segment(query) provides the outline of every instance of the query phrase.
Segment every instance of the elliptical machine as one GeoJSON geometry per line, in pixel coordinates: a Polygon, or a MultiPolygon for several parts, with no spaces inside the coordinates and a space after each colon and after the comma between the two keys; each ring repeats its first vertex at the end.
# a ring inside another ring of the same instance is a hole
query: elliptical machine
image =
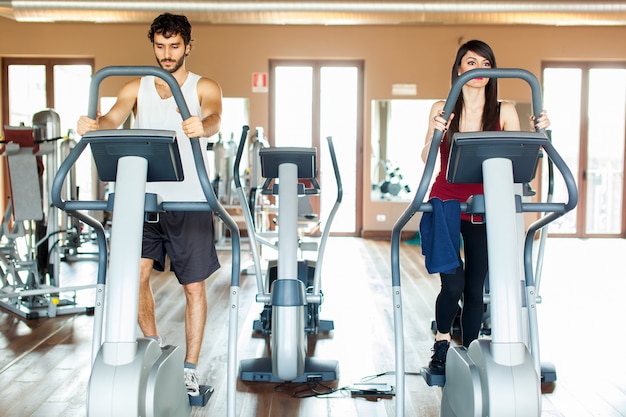
{"type": "MultiPolygon", "coordinates": [[[[127,130],[99,130],[85,134],[61,165],[52,185],[51,198],[56,206],[95,229],[99,251],[97,289],[92,347],[92,369],[88,387],[87,416],[132,417],[145,416],[163,417],[190,415],[192,405],[204,406],[213,389],[202,385],[200,397],[189,397],[184,386],[183,367],[184,355],[179,347],[170,345],[161,347],[154,339],[136,338],[136,321],[138,310],[139,265],[144,218],[147,213],[155,214],[166,211],[214,211],[229,228],[232,239],[232,271],[229,321],[236,323],[239,288],[240,246],[238,227],[218,201],[210,184],[203,159],[203,151],[198,138],[190,138],[196,170],[207,202],[174,202],[162,201],[159,195],[144,193],[147,181],[182,181],[183,173],[175,132],[164,130],[131,129],[127,130]],[[116,181],[116,190],[107,200],[89,201],[63,200],[62,188],[67,174],[89,144],[101,181],[116,181]],[[107,243],[102,224],[83,211],[100,210],[113,211],[114,217],[111,228],[110,255],[107,275],[107,243]],[[106,326],[103,336],[103,320],[106,326]]],[[[96,118],[99,84],[107,76],[134,76],[153,75],[165,80],[172,91],[183,120],[191,116],[177,82],[171,74],[157,67],[107,67],[94,74],[90,87],[88,116],[96,118]]],[[[236,339],[229,333],[229,375],[236,369],[236,339]]],[[[228,383],[228,411],[235,409],[235,385],[228,383]]]]}
{"type": "Polygon", "coordinates": [[[313,148],[287,147],[266,147],[259,150],[262,176],[266,178],[261,194],[278,195],[278,240],[276,245],[257,236],[252,213],[243,191],[239,176],[239,166],[245,145],[248,127],[245,125],[236,157],[234,174],[235,184],[248,232],[257,285],[256,301],[264,304],[264,310],[254,328],[270,335],[270,357],[241,360],[239,378],[248,381],[282,382],[332,381],[338,379],[338,362],[334,360],[324,360],[306,356],[308,334],[332,330],[333,326],[331,321],[319,319],[319,310],[323,300],[321,288],[321,272],[325,247],[333,219],[342,199],[342,185],[332,139],[327,139],[337,185],[337,196],[332,209],[324,225],[319,244],[316,261],[298,261],[298,244],[297,233],[299,196],[316,195],[321,191],[317,179],[317,150],[313,148]],[[278,249],[277,267],[273,270],[269,269],[264,280],[261,273],[262,269],[259,253],[259,243],[278,249]],[[299,179],[311,184],[308,188],[299,179]]]}
{"type": "MultiPolygon", "coordinates": [[[[447,177],[450,182],[484,182],[484,196],[473,196],[470,202],[461,202],[461,210],[485,216],[488,238],[491,316],[492,325],[491,337],[476,340],[468,347],[451,347],[448,352],[440,415],[445,417],[478,416],[541,416],[541,369],[537,322],[535,279],[533,272],[533,245],[535,234],[550,223],[573,209],[577,205],[578,194],[574,178],[566,164],[543,132],[499,132],[457,133],[453,139],[447,177]],[[565,203],[542,202],[532,203],[522,201],[522,185],[533,178],[537,167],[540,149],[544,151],[563,176],[569,197],[565,203]],[[524,232],[523,212],[545,213],[524,232]]],[[[391,256],[396,364],[396,417],[403,417],[405,404],[402,305],[399,252],[401,231],[415,213],[433,211],[432,204],[423,201],[431,180],[443,132],[435,130],[423,175],[413,201],[395,224],[392,233],[391,256]]],[[[454,83],[444,106],[444,118],[448,119],[464,84],[475,77],[498,78],[520,78],[531,86],[534,115],[538,117],[542,108],[541,92],[538,80],[529,72],[519,69],[475,69],[462,74],[454,83]]],[[[428,380],[429,374],[421,372],[428,380]]]]}

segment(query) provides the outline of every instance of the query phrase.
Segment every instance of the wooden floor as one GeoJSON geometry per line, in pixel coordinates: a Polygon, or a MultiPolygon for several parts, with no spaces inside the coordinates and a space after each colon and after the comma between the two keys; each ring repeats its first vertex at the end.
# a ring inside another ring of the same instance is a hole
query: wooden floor
{"type": "MultiPolygon", "coordinates": [[[[626,254],[626,241],[609,239],[588,240],[548,239],[541,291],[543,302],[539,307],[542,358],[557,365],[558,381],[553,387],[545,387],[542,417],[626,416],[626,337],[625,317],[626,273],[620,258],[626,254]]],[[[321,316],[335,321],[334,333],[311,340],[309,353],[320,358],[338,359],[342,376],[330,387],[339,388],[358,383],[368,376],[392,372],[394,368],[393,323],[390,282],[390,242],[338,237],[329,240],[323,273],[325,300],[321,316]]],[[[0,416],[14,417],[47,416],[84,416],[86,386],[89,374],[90,345],[93,317],[81,314],[26,321],[1,310],[0,315],[0,416]]],[[[439,285],[439,277],[426,275],[419,246],[403,244],[401,249],[405,330],[407,383],[406,417],[438,416],[441,389],[428,387],[416,372],[428,362],[433,336],[430,330],[434,301],[439,285]]],[[[287,416],[380,417],[394,416],[394,401],[390,399],[371,400],[351,398],[344,390],[323,397],[295,398],[294,393],[307,387],[289,387],[278,393],[275,384],[239,382],[237,386],[237,417],[287,416]]],[[[227,311],[230,267],[230,253],[222,250],[220,257],[223,268],[208,280],[210,308],[200,363],[201,382],[215,387],[215,393],[206,408],[194,408],[192,416],[226,416],[227,311]]],[[[173,277],[166,273],[153,276],[161,333],[166,343],[184,344],[184,300],[181,288],[173,277]]],[[[267,355],[267,340],[253,333],[251,327],[262,307],[254,301],[253,276],[243,276],[242,281],[238,357],[244,359],[267,355]]],[[[70,265],[64,264],[63,276],[79,277],[87,283],[94,278],[94,262],[80,262],[70,265]]],[[[372,382],[394,382],[394,375],[383,375],[372,382]]]]}

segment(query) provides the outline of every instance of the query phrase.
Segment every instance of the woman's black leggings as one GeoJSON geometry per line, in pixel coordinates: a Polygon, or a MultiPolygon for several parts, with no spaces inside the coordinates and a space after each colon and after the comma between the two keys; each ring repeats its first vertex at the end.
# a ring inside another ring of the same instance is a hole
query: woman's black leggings
{"type": "Polygon", "coordinates": [[[464,257],[464,269],[462,260],[459,266],[453,274],[440,273],[441,281],[441,290],[436,300],[436,320],[438,332],[449,333],[458,309],[458,302],[463,296],[463,307],[461,319],[463,345],[467,347],[471,342],[477,338],[480,330],[484,310],[483,301],[483,291],[484,283],[488,270],[486,228],[484,224],[474,224],[468,221],[461,221],[461,234],[463,239],[464,257]]]}

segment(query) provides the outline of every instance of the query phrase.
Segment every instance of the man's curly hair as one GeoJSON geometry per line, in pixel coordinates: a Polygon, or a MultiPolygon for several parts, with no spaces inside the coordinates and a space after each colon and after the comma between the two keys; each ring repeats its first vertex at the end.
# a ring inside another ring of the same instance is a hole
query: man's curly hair
{"type": "Polygon", "coordinates": [[[179,35],[183,38],[185,45],[190,45],[191,41],[191,25],[186,16],[180,15],[176,15],[169,13],[165,13],[155,18],[148,33],[148,37],[153,44],[155,34],[160,34],[167,38],[177,35],[179,35]]]}

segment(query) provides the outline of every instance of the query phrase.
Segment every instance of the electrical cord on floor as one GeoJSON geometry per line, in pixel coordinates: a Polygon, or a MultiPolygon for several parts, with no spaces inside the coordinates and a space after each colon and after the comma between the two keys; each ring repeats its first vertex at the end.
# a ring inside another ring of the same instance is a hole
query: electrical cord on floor
{"type": "Polygon", "coordinates": [[[333,388],[321,383],[321,381],[308,381],[306,382],[298,383],[284,382],[277,385],[274,389],[275,392],[287,392],[291,391],[293,397],[298,398],[306,398],[327,396],[347,389],[349,387],[333,388]]]}
{"type": "MultiPolygon", "coordinates": [[[[321,398],[331,398],[330,395],[338,393],[341,393],[343,398],[349,396],[357,389],[352,386],[346,386],[338,388],[333,388],[317,380],[308,381],[299,383],[287,382],[278,383],[274,388],[274,392],[291,392],[292,396],[296,398],[310,398],[314,397],[321,398]]],[[[367,376],[361,378],[359,382],[369,382],[383,376],[391,375],[395,375],[395,371],[388,371],[367,376]]],[[[422,375],[421,371],[416,372],[405,372],[405,375],[412,376],[418,376],[422,375]]]]}
{"type": "MultiPolygon", "coordinates": [[[[394,375],[397,373],[394,371],[387,371],[385,372],[384,372],[367,376],[361,378],[360,382],[368,382],[380,377],[390,375],[394,375]]],[[[423,372],[420,371],[416,372],[405,372],[405,375],[410,376],[421,376],[423,372]]]]}

